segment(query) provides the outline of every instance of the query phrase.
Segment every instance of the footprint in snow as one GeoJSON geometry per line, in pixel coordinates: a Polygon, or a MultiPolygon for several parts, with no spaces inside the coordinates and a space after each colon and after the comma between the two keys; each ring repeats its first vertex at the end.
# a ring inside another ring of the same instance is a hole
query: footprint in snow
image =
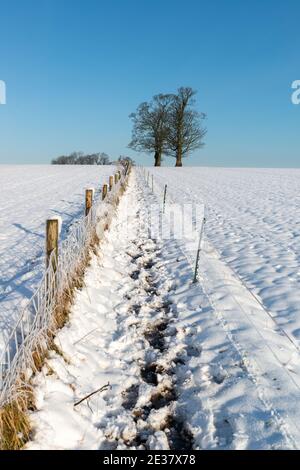
{"type": "Polygon", "coordinates": [[[227,418],[223,418],[215,422],[215,426],[216,432],[215,431],[218,446],[221,447],[226,447],[230,445],[232,443],[233,439],[233,430],[229,420],[227,418]]]}

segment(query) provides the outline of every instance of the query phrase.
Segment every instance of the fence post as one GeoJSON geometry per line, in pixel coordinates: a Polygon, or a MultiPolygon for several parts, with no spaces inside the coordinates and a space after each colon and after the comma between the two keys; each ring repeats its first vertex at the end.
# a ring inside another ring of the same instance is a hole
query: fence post
{"type": "Polygon", "coordinates": [[[102,190],[102,200],[104,200],[107,194],[108,189],[108,185],[106,184],[104,184],[102,190]]]}
{"type": "Polygon", "coordinates": [[[93,190],[91,189],[86,189],[85,198],[85,215],[87,216],[89,213],[92,207],[93,197],[93,190]]]}
{"type": "Polygon", "coordinates": [[[114,178],[115,177],[111,176],[109,178],[109,191],[111,191],[113,187],[114,178]]]}
{"type": "Polygon", "coordinates": [[[165,212],[165,204],[166,200],[167,188],[167,183],[164,188],[163,204],[163,212],[165,212]]]}
{"type": "Polygon", "coordinates": [[[114,178],[114,183],[117,184],[118,180],[118,173],[115,173],[114,178]]]}
{"type": "Polygon", "coordinates": [[[198,249],[197,249],[195,265],[194,274],[193,283],[196,283],[198,274],[199,262],[201,248],[202,238],[203,238],[204,226],[206,222],[206,218],[204,216],[202,223],[199,236],[198,249]]]}
{"type": "Polygon", "coordinates": [[[58,219],[53,218],[46,221],[46,266],[48,269],[51,260],[53,271],[55,273],[57,269],[58,259],[58,239],[59,227],[59,223],[58,219]],[[52,255],[53,251],[54,253],[53,257],[52,255]]]}

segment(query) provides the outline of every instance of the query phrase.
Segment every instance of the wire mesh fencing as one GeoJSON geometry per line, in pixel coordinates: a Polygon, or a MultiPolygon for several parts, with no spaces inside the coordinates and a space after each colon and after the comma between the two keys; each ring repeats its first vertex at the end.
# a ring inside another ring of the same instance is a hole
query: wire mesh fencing
{"type": "Polygon", "coordinates": [[[164,180],[160,180],[142,166],[136,169],[140,176],[156,198],[158,202],[160,213],[160,217],[151,217],[150,232],[156,236],[163,239],[176,239],[182,250],[188,262],[191,266],[194,272],[193,280],[196,282],[198,278],[198,269],[200,254],[203,246],[205,226],[206,221],[204,204],[192,199],[188,202],[182,201],[179,194],[177,198],[174,194],[178,193],[178,188],[171,188],[169,181],[167,185],[164,180]]]}
{"type": "Polygon", "coordinates": [[[89,212],[70,228],[68,235],[59,245],[59,254],[52,252],[49,259],[42,279],[38,287],[29,301],[21,310],[18,319],[7,340],[3,351],[0,357],[0,408],[14,399],[24,392],[23,384],[27,384],[31,374],[35,367],[35,354],[39,351],[46,351],[57,327],[57,321],[55,317],[55,312],[57,308],[71,292],[79,272],[86,264],[91,245],[94,240],[101,239],[112,218],[120,196],[124,188],[129,171],[129,166],[119,170],[110,191],[106,193],[104,199],[96,201],[89,212]]]}

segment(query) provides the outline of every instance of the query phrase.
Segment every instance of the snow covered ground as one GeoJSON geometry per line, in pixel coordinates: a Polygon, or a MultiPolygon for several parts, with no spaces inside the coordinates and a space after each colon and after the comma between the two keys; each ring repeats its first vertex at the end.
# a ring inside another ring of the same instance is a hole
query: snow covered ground
{"type": "Polygon", "coordinates": [[[61,166],[39,165],[0,165],[0,315],[0,346],[10,328],[14,325],[18,311],[16,307],[30,298],[40,279],[44,265],[45,221],[48,216],[61,216],[63,223],[61,236],[65,238],[69,226],[82,215],[84,208],[84,190],[92,185],[98,191],[115,169],[110,166],[61,166]]]}
{"type": "Polygon", "coordinates": [[[159,210],[157,197],[147,188],[139,171],[135,170],[130,179],[129,187],[121,201],[118,212],[98,254],[94,254],[84,280],[84,288],[77,292],[69,323],[56,335],[56,352],[52,351],[42,371],[33,379],[37,400],[37,411],[31,413],[33,428],[32,439],[25,448],[32,449],[287,449],[300,448],[300,413],[298,404],[300,397],[300,359],[298,349],[270,318],[264,309],[224,262],[212,244],[206,239],[200,259],[199,283],[192,284],[193,271],[186,255],[185,240],[153,238],[149,235],[148,211],[159,210]],[[107,389],[96,392],[107,384],[107,389]],[[81,400],[94,392],[89,398],[81,400]]]}
{"type": "Polygon", "coordinates": [[[222,258],[260,299],[281,326],[300,347],[300,190],[300,169],[254,169],[208,168],[180,168],[180,178],[178,178],[178,169],[172,168],[147,169],[154,175],[154,181],[162,187],[168,183],[168,194],[174,201],[205,203],[207,221],[205,229],[206,235],[222,258]]]}

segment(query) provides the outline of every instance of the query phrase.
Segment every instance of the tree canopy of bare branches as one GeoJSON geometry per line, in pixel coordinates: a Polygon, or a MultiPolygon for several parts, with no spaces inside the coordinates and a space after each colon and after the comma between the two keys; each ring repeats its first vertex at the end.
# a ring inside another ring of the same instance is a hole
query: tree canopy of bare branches
{"type": "Polygon", "coordinates": [[[131,166],[134,166],[135,165],[135,161],[130,157],[125,155],[120,155],[118,159],[118,163],[121,163],[123,165],[129,163],[130,163],[131,166]]]}
{"type": "Polygon", "coordinates": [[[175,166],[182,166],[182,159],[195,150],[204,146],[203,139],[206,133],[206,129],[201,125],[206,115],[203,113],[199,113],[194,107],[195,103],[194,96],[197,92],[189,87],[180,87],[177,94],[161,94],[154,96],[150,103],[144,102],[138,107],[136,112],[129,115],[133,122],[132,138],[129,147],[135,150],[154,154],[154,158],[155,166],[160,166],[163,154],[177,158],[175,166]]]}
{"type": "Polygon", "coordinates": [[[169,131],[167,134],[167,149],[166,154],[176,158],[176,162],[175,166],[182,166],[182,158],[187,156],[188,154],[197,149],[203,147],[203,139],[206,133],[206,129],[202,127],[202,122],[205,118],[205,113],[200,113],[193,108],[195,101],[193,97],[197,93],[191,87],[182,87],[178,89],[178,94],[173,96],[172,103],[169,110],[168,119],[168,124],[169,131]]]}
{"type": "Polygon", "coordinates": [[[69,165],[110,165],[110,160],[109,156],[105,153],[84,154],[83,152],[74,152],[69,155],[63,155],[56,158],[51,161],[52,164],[69,165]]]}
{"type": "Polygon", "coordinates": [[[173,99],[172,95],[160,94],[153,97],[152,101],[149,103],[145,102],[139,105],[136,112],[131,114],[130,117],[133,122],[132,140],[128,146],[136,151],[140,151],[148,153],[154,153],[155,166],[160,166],[161,164],[162,156],[166,149],[167,136],[169,131],[168,126],[168,113],[173,99]]]}

